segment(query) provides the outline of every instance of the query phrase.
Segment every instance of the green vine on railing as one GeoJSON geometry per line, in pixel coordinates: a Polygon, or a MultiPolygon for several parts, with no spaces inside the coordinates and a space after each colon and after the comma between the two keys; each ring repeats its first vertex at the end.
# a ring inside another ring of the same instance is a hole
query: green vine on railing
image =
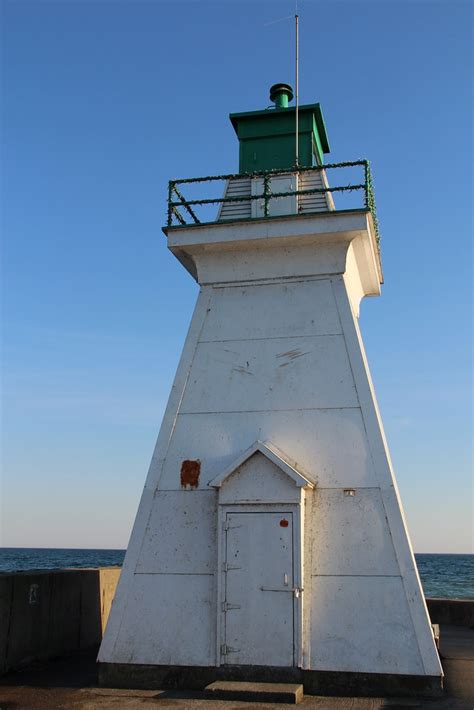
{"type": "Polygon", "coordinates": [[[373,220],[374,226],[377,242],[379,245],[380,240],[378,220],[376,210],[375,198],[372,174],[369,161],[367,159],[365,162],[365,173],[366,193],[366,197],[365,204],[367,209],[371,212],[373,220]]]}
{"type": "Polygon", "coordinates": [[[327,164],[316,166],[292,168],[288,169],[273,169],[265,171],[261,171],[231,174],[224,174],[212,176],[208,176],[189,178],[178,179],[171,181],[174,185],[190,183],[197,183],[215,181],[222,181],[240,178],[252,178],[277,175],[284,173],[299,172],[297,173],[308,172],[319,172],[328,169],[349,167],[364,166],[368,162],[365,160],[358,160],[356,161],[350,161],[339,163],[327,164]]]}
{"type": "Polygon", "coordinates": [[[200,222],[193,210],[191,208],[188,201],[187,202],[181,193],[175,185],[174,188],[174,192],[177,196],[178,197],[180,202],[187,211],[189,215],[193,218],[195,224],[199,224],[200,222]]]}
{"type": "MultiPolygon", "coordinates": [[[[352,191],[361,190],[365,190],[365,184],[357,184],[355,185],[341,186],[326,188],[317,188],[304,190],[281,192],[277,192],[267,191],[266,198],[268,200],[281,197],[308,195],[320,193],[352,191]]],[[[186,205],[203,205],[249,201],[265,199],[265,192],[257,195],[250,195],[235,197],[229,197],[191,200],[187,201],[186,205]]],[[[170,203],[176,207],[181,205],[181,201],[177,202],[170,203]]]]}
{"type": "Polygon", "coordinates": [[[364,206],[372,215],[377,245],[380,241],[378,220],[376,213],[376,209],[372,175],[369,162],[365,160],[358,160],[294,169],[294,172],[302,173],[311,172],[319,172],[329,169],[362,166],[364,170],[364,183],[360,184],[292,191],[288,192],[273,192],[270,188],[270,181],[273,176],[292,171],[279,169],[249,173],[231,174],[174,180],[169,182],[168,195],[168,226],[173,226],[173,217],[181,225],[185,225],[186,221],[180,212],[179,208],[185,209],[196,225],[201,223],[191,206],[243,202],[263,199],[264,217],[269,217],[269,204],[271,199],[290,196],[299,196],[315,194],[364,190],[365,194],[364,206]],[[263,178],[263,193],[256,195],[250,195],[209,199],[186,200],[176,185],[220,181],[228,181],[248,178],[263,178]]]}
{"type": "Polygon", "coordinates": [[[264,216],[267,217],[269,213],[269,188],[270,176],[266,173],[263,179],[263,186],[264,208],[264,216]]]}

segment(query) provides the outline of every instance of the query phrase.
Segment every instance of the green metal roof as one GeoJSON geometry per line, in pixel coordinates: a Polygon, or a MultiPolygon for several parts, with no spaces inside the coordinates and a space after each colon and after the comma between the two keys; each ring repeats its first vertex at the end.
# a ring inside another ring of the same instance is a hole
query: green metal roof
{"type": "MultiPolygon", "coordinates": [[[[240,122],[253,119],[253,118],[277,116],[280,118],[284,114],[288,114],[293,115],[293,125],[295,120],[294,116],[295,110],[294,106],[281,109],[271,107],[267,109],[247,112],[230,113],[229,117],[238,136],[238,127],[240,122]]],[[[300,116],[306,112],[312,112],[314,115],[323,151],[326,154],[330,152],[330,148],[327,135],[327,131],[321,107],[319,103],[307,104],[299,106],[299,112],[300,116]]]]}

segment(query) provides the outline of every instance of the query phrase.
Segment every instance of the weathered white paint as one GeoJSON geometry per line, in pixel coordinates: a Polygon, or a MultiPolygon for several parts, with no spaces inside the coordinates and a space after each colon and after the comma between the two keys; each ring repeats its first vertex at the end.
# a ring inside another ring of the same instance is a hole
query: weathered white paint
{"type": "Polygon", "coordinates": [[[306,338],[278,338],[265,340],[229,341],[222,343],[201,343],[197,346],[186,389],[182,399],[180,411],[184,413],[239,412],[269,410],[273,411],[335,407],[357,407],[357,398],[343,337],[333,336],[306,338]],[[327,379],[326,362],[331,362],[332,379],[327,379]],[[209,387],[207,375],[211,371],[214,387],[209,387]],[[310,370],[312,377],[309,381],[304,374],[310,370]]]}
{"type": "Polygon", "coordinates": [[[297,451],[299,465],[303,471],[309,472],[318,485],[324,487],[369,487],[378,486],[360,408],[346,408],[272,411],[178,415],[174,424],[174,432],[164,461],[154,460],[150,469],[150,486],[156,486],[159,480],[160,490],[179,490],[179,471],[182,461],[188,457],[190,451],[202,462],[199,488],[204,487],[236,458],[236,454],[244,451],[252,445],[257,434],[263,440],[278,441],[281,449],[285,451],[297,451]]]}
{"type": "Polygon", "coordinates": [[[222,604],[224,644],[221,650],[223,664],[290,666],[295,665],[295,652],[294,605],[297,600],[294,593],[293,562],[293,513],[282,505],[279,511],[264,510],[248,512],[235,512],[227,510],[225,516],[225,598],[222,604]],[[288,527],[281,527],[281,521],[285,522],[288,527]]]}
{"type": "MultiPolygon", "coordinates": [[[[216,661],[214,637],[216,632],[215,603],[215,576],[206,574],[161,574],[139,573],[133,575],[133,585],[126,597],[124,612],[124,619],[114,645],[113,656],[114,662],[125,663],[155,664],[214,665],[216,661]]],[[[116,607],[114,602],[112,614],[116,607]]]]}
{"type": "Polygon", "coordinates": [[[284,500],[279,497],[278,478],[284,482],[286,491],[287,478],[291,479],[296,487],[314,488],[314,482],[300,472],[294,463],[282,452],[270,442],[263,442],[257,441],[231,464],[218,476],[209,482],[208,485],[215,488],[221,488],[226,483],[225,489],[228,493],[234,486],[249,498],[253,490],[260,495],[262,500],[269,501],[269,496],[273,496],[272,500],[284,500]],[[260,463],[262,457],[268,460],[272,470],[270,471],[268,463],[263,469],[260,463]],[[232,481],[227,481],[232,475],[232,481]]]}
{"type": "Polygon", "coordinates": [[[136,568],[137,573],[172,574],[215,574],[215,566],[217,525],[215,496],[209,491],[180,491],[164,491],[156,498],[140,551],[136,568]],[[177,527],[180,532],[179,536],[175,535],[177,527]],[[190,496],[192,496],[192,505],[190,505],[190,496]]]}
{"type": "Polygon", "coordinates": [[[168,246],[189,272],[203,284],[227,284],[233,280],[238,283],[312,276],[342,274],[346,272],[348,246],[352,245],[364,296],[379,295],[382,275],[380,261],[370,213],[358,211],[341,213],[336,211],[310,216],[305,215],[238,222],[218,223],[171,230],[168,239],[168,246]],[[272,250],[270,259],[268,249],[272,250]]]}
{"type": "Polygon", "coordinates": [[[200,342],[215,342],[233,340],[252,340],[294,336],[341,335],[342,330],[330,280],[326,279],[303,279],[281,283],[250,284],[213,289],[212,300],[200,337],[200,342]],[[318,303],[317,311],[311,307],[311,303],[318,303]],[[280,304],[286,304],[284,309],[279,308],[280,304]]]}
{"type": "Polygon", "coordinates": [[[399,570],[382,499],[380,488],[354,488],[354,496],[347,496],[342,488],[330,489],[319,488],[315,493],[314,502],[318,515],[314,537],[316,543],[313,548],[312,561],[312,574],[316,576],[345,576],[350,575],[363,576],[398,575],[399,570]]]}
{"type": "MultiPolygon", "coordinates": [[[[312,578],[311,617],[311,666],[323,670],[334,670],[335,663],[340,671],[389,673],[413,675],[422,675],[426,672],[415,636],[401,577],[375,576],[320,576],[312,578]]],[[[437,664],[430,667],[434,676],[441,671],[438,659],[437,664]]],[[[429,625],[426,632],[432,634],[429,625]]]]}
{"type": "MultiPolygon", "coordinates": [[[[224,527],[228,514],[246,514],[264,529],[264,514],[292,514],[293,533],[293,586],[305,589],[296,602],[294,598],[294,663],[308,669],[440,676],[441,672],[393,474],[357,322],[360,299],[380,292],[381,270],[370,215],[359,212],[335,213],[171,229],[167,237],[171,249],[201,284],[201,290],[155,450],[99,659],[108,662],[183,665],[220,665],[226,637],[224,613],[227,544],[224,527]],[[200,460],[200,477],[195,490],[183,490],[179,478],[184,460],[200,460]],[[354,496],[345,496],[344,488],[354,489],[354,496]]],[[[259,637],[259,614],[250,623],[247,617],[244,626],[255,638],[243,635],[240,662],[271,663],[271,652],[252,656],[259,637]]],[[[268,602],[262,602],[266,621],[281,614],[269,593],[268,602]]],[[[250,607],[253,593],[241,576],[238,588],[250,607]]]]}

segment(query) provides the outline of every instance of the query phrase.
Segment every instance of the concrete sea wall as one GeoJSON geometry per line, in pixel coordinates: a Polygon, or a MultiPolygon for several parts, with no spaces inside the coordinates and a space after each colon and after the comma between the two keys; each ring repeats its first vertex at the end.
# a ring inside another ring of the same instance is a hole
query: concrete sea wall
{"type": "MultiPolygon", "coordinates": [[[[94,569],[69,569],[53,571],[37,571],[0,574],[0,675],[31,663],[61,657],[77,651],[97,647],[101,641],[114,596],[120,572],[120,567],[94,569]]],[[[474,627],[474,600],[427,599],[428,609],[433,623],[474,627]]]]}
{"type": "Polygon", "coordinates": [[[474,628],[474,600],[458,600],[442,598],[429,598],[427,602],[428,609],[432,623],[460,626],[466,626],[470,628],[474,628]]]}
{"type": "Polygon", "coordinates": [[[120,573],[120,568],[103,568],[99,569],[69,569],[53,571],[35,571],[0,574],[0,674],[29,664],[38,660],[42,661],[66,655],[77,651],[95,647],[100,643],[109,613],[120,573]]]}

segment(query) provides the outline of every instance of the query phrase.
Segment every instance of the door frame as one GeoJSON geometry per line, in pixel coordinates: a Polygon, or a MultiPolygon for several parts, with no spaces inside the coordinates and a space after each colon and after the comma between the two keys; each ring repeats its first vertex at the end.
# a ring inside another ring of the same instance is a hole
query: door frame
{"type": "MultiPolygon", "coordinates": [[[[301,513],[301,504],[293,502],[269,503],[227,503],[218,505],[218,543],[217,608],[216,666],[225,665],[221,651],[222,646],[225,642],[225,626],[223,622],[223,608],[225,585],[226,538],[225,524],[227,513],[277,513],[286,514],[291,513],[293,517],[293,572],[294,586],[303,589],[303,550],[302,546],[303,534],[303,517],[301,513]]],[[[293,667],[301,667],[303,662],[303,612],[304,592],[297,598],[293,596],[293,667]]]]}

